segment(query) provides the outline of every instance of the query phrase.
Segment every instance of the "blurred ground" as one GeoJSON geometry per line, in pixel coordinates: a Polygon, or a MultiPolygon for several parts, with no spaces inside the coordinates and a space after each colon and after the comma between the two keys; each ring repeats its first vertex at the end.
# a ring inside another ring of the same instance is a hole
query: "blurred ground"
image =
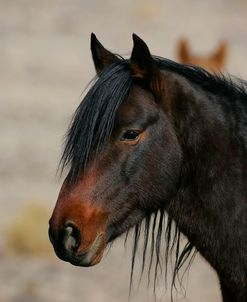
{"type": "MultiPolygon", "coordinates": [[[[79,102],[82,91],[94,74],[94,70],[89,51],[89,37],[91,32],[95,32],[102,43],[110,49],[123,55],[130,53],[132,45],[131,35],[134,31],[145,40],[154,54],[174,59],[176,42],[182,35],[188,37],[194,50],[199,53],[209,53],[221,38],[228,39],[230,47],[229,51],[228,72],[247,79],[247,65],[246,54],[247,2],[243,0],[171,1],[126,0],[121,2],[112,0],[99,1],[93,0],[56,0],[33,1],[29,0],[0,0],[0,149],[0,228],[1,232],[0,245],[0,302],[49,302],[75,302],[79,301],[96,302],[127,301],[130,265],[129,251],[125,253],[122,240],[118,240],[105,259],[97,266],[89,269],[77,268],[57,260],[54,254],[49,257],[12,254],[7,248],[5,238],[6,230],[10,224],[14,223],[25,204],[34,200],[38,200],[51,209],[54,205],[61,182],[55,175],[61,149],[62,138],[71,116],[79,102]]],[[[214,274],[204,261],[197,257],[191,269],[186,298],[178,300],[196,302],[220,301],[218,283],[214,274]]],[[[136,285],[131,301],[154,301],[151,290],[147,291],[145,280],[138,290],[136,285]]],[[[26,225],[23,230],[28,238],[32,229],[26,225]]],[[[169,301],[169,295],[163,297],[163,301],[169,301]]]]}

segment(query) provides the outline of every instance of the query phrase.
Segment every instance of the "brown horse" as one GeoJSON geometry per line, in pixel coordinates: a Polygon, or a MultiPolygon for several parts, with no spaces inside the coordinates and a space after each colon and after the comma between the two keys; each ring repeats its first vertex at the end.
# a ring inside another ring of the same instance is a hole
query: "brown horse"
{"type": "Polygon", "coordinates": [[[212,72],[216,72],[223,71],[225,68],[228,50],[227,49],[227,45],[225,41],[220,42],[215,52],[207,56],[202,56],[196,55],[192,52],[191,51],[188,41],[186,39],[182,39],[178,42],[177,49],[177,55],[178,61],[184,64],[191,64],[200,66],[207,70],[212,72]]]}
{"type": "Polygon", "coordinates": [[[106,50],[92,33],[91,48],[98,77],[77,109],[67,134],[67,139],[61,163],[63,168],[68,167],[69,171],[61,189],[50,223],[49,235],[55,251],[60,258],[77,266],[91,266],[97,264],[101,259],[107,244],[136,225],[133,259],[135,255],[140,232],[140,223],[145,220],[144,237],[143,266],[145,261],[147,243],[151,229],[151,258],[156,257],[155,273],[160,262],[160,247],[163,230],[166,243],[165,259],[174,246],[176,250],[174,277],[190,254],[194,247],[216,271],[219,277],[224,302],[247,302],[247,172],[247,95],[244,81],[235,82],[209,73],[199,67],[182,65],[166,59],[151,56],[148,47],[141,39],[133,34],[134,44],[130,60],[126,60],[106,50]],[[179,240],[181,232],[189,239],[180,254],[179,240]],[[164,211],[168,213],[168,219],[165,230],[163,226],[164,211]],[[175,232],[170,232],[174,220],[176,224],[175,232]],[[158,218],[158,227],[154,227],[158,218]],[[155,218],[150,221],[152,214],[155,218]]]}

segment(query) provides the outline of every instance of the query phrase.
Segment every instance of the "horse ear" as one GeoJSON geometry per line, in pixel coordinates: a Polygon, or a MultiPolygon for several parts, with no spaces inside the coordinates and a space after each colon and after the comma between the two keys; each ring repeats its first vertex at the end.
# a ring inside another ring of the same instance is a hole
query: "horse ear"
{"type": "Polygon", "coordinates": [[[113,63],[120,61],[120,59],[115,55],[103,47],[103,45],[99,42],[94,33],[92,33],[91,36],[91,50],[94,63],[97,74],[100,75],[104,69],[113,63]]]}
{"type": "Polygon", "coordinates": [[[131,56],[130,63],[131,73],[133,78],[142,80],[146,82],[153,93],[157,95],[161,93],[163,81],[162,80],[162,76],[160,71],[146,44],[144,41],[135,34],[133,34],[133,40],[134,44],[131,56]]]}
{"type": "Polygon", "coordinates": [[[181,38],[178,43],[177,48],[177,55],[179,62],[184,63],[188,63],[190,59],[190,50],[189,43],[186,39],[182,38],[181,38]]]}
{"type": "Polygon", "coordinates": [[[225,63],[227,55],[227,45],[226,41],[222,41],[218,46],[218,47],[214,55],[213,56],[222,67],[226,64],[225,63]]]}

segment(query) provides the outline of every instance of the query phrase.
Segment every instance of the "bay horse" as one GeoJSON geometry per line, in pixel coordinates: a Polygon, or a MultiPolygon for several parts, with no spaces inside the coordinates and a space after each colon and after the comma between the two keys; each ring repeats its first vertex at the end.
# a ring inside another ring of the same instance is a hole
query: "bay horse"
{"type": "Polygon", "coordinates": [[[218,72],[224,70],[226,64],[228,49],[226,41],[221,41],[214,52],[208,55],[200,55],[194,54],[191,50],[188,40],[184,38],[183,38],[179,40],[177,47],[177,57],[179,62],[185,64],[191,64],[200,66],[207,70],[211,72],[218,72]]]}
{"type": "Polygon", "coordinates": [[[134,256],[140,235],[140,223],[144,221],[144,246],[143,259],[145,260],[149,229],[152,235],[152,253],[156,254],[156,268],[160,265],[160,241],[163,233],[166,240],[166,252],[177,244],[176,250],[175,275],[194,249],[202,255],[217,273],[221,287],[223,302],[247,302],[247,98],[246,83],[242,80],[227,79],[221,75],[213,75],[199,67],[183,65],[160,57],[152,56],[145,42],[133,33],[134,44],[130,59],[125,59],[105,49],[93,33],[91,39],[91,47],[92,55],[98,77],[77,109],[70,125],[61,161],[62,169],[68,167],[68,172],[61,189],[50,221],[49,236],[58,257],[76,266],[91,266],[99,263],[108,243],[135,226],[134,256]],[[189,241],[179,253],[179,234],[184,234],[189,241]],[[167,227],[162,229],[164,213],[168,215],[167,227]],[[170,229],[174,222],[176,226],[174,233],[170,229]]]}

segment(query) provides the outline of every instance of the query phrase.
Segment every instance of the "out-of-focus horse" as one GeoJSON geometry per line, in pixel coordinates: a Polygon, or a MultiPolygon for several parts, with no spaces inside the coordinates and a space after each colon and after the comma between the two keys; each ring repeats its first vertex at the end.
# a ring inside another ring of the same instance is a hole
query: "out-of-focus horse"
{"type": "Polygon", "coordinates": [[[198,55],[191,51],[188,40],[183,38],[178,42],[177,49],[177,58],[180,63],[187,64],[191,64],[199,66],[211,72],[217,72],[222,71],[224,70],[226,66],[227,54],[228,50],[227,43],[224,41],[220,42],[218,46],[215,51],[211,54],[207,55],[198,55]]]}

